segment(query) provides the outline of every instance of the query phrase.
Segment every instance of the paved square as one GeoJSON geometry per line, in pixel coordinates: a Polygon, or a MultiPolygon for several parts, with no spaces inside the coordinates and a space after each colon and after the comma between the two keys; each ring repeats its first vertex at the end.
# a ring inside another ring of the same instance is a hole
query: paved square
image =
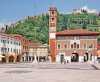
{"type": "Polygon", "coordinates": [[[67,64],[63,65],[59,64],[39,64],[35,65],[31,64],[4,64],[2,65],[1,63],[0,68],[0,82],[100,82],[100,70],[96,70],[94,67],[89,64],[67,64]]]}

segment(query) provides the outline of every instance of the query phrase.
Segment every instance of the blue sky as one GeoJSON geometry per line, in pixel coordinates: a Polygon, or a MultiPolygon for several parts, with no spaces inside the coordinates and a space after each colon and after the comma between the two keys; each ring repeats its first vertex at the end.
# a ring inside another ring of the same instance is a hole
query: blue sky
{"type": "Polygon", "coordinates": [[[100,11],[100,0],[0,0],[0,23],[3,23],[13,21],[19,19],[20,19],[26,16],[30,16],[37,15],[43,13],[48,12],[48,7],[52,5],[56,6],[60,12],[65,13],[72,11],[72,9],[79,8],[80,8],[86,5],[87,6],[92,9],[92,8],[94,9],[98,9],[96,10],[100,11]]]}

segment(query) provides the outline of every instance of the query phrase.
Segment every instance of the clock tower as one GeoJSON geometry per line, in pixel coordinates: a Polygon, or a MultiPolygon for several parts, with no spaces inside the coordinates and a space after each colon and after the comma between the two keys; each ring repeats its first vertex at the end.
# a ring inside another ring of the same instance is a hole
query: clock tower
{"type": "Polygon", "coordinates": [[[50,7],[49,10],[49,42],[50,54],[52,62],[55,62],[56,60],[56,34],[57,20],[57,8],[55,7],[50,7]]]}

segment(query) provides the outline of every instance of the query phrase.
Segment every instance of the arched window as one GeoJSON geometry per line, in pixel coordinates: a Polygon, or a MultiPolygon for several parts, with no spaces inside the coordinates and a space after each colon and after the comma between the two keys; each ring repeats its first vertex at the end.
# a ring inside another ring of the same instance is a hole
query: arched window
{"type": "Polygon", "coordinates": [[[90,43],[89,48],[93,48],[93,45],[91,44],[90,43]]]}
{"type": "Polygon", "coordinates": [[[77,44],[75,42],[74,44],[74,48],[76,48],[77,44]]]}
{"type": "Polygon", "coordinates": [[[86,44],[84,44],[84,49],[86,49],[86,44]]]}
{"type": "Polygon", "coordinates": [[[79,44],[77,44],[77,48],[79,48],[79,44]]]}
{"type": "Polygon", "coordinates": [[[75,43],[71,44],[71,48],[79,48],[79,43],[78,45],[75,41],[75,43]]]}
{"type": "Polygon", "coordinates": [[[54,15],[54,11],[52,11],[52,15],[54,15]]]}
{"type": "Polygon", "coordinates": [[[73,44],[71,44],[71,48],[73,48],[73,44]]]}
{"type": "Polygon", "coordinates": [[[52,21],[54,21],[54,18],[52,18],[52,21]]]}
{"type": "Polygon", "coordinates": [[[58,44],[58,49],[60,49],[60,44],[58,44]]]}
{"type": "Polygon", "coordinates": [[[67,45],[65,43],[64,47],[67,48],[67,45]]]}

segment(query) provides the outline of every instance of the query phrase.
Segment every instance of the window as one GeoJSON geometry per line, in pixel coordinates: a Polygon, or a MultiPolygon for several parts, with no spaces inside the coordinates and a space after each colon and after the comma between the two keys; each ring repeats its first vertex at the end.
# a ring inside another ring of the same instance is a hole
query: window
{"type": "Polygon", "coordinates": [[[8,47],[8,51],[9,53],[9,49],[8,47]]]}
{"type": "Polygon", "coordinates": [[[79,48],[79,44],[75,43],[73,43],[72,45],[71,43],[71,48],[79,48]]]}
{"type": "Polygon", "coordinates": [[[60,44],[58,44],[58,49],[60,49],[60,44]]]}
{"type": "Polygon", "coordinates": [[[8,43],[9,45],[9,40],[8,43]]]}
{"type": "Polygon", "coordinates": [[[7,52],[7,48],[3,48],[2,46],[1,51],[1,52],[6,53],[7,52]]]}
{"type": "Polygon", "coordinates": [[[52,18],[52,21],[54,21],[54,18],[52,18]]]}
{"type": "Polygon", "coordinates": [[[19,45],[20,47],[20,42],[19,45]]]}
{"type": "Polygon", "coordinates": [[[54,11],[52,11],[52,15],[54,15],[54,11]]]}
{"type": "Polygon", "coordinates": [[[12,49],[11,47],[11,51],[12,53],[12,49]]]}
{"type": "Polygon", "coordinates": [[[77,48],[79,48],[79,44],[77,44],[77,48]]]}
{"type": "Polygon", "coordinates": [[[67,45],[65,43],[64,47],[67,48],[67,45]]]}
{"type": "Polygon", "coordinates": [[[31,56],[29,56],[29,61],[31,61],[31,56]]]}
{"type": "Polygon", "coordinates": [[[11,43],[12,45],[12,40],[11,43]]]}
{"type": "Polygon", "coordinates": [[[93,48],[93,47],[92,43],[90,46],[89,44],[89,48],[93,48]]]}
{"type": "Polygon", "coordinates": [[[75,42],[74,44],[74,48],[76,48],[77,44],[75,42]]]}
{"type": "Polygon", "coordinates": [[[86,44],[84,44],[84,50],[86,48],[86,44]]]}
{"type": "Polygon", "coordinates": [[[71,48],[73,48],[73,44],[71,44],[71,48]]]}

